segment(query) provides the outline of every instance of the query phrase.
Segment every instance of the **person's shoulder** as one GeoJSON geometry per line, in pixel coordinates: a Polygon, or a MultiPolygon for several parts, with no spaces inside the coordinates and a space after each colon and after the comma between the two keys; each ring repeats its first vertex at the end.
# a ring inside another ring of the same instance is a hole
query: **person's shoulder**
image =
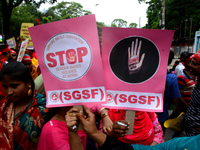
{"type": "Polygon", "coordinates": [[[55,133],[56,132],[57,133],[61,131],[62,132],[68,131],[67,130],[67,128],[66,123],[58,120],[51,120],[49,121],[44,125],[42,130],[45,130],[42,132],[45,132],[45,134],[55,133]]]}
{"type": "Polygon", "coordinates": [[[177,76],[177,79],[186,79],[187,77],[183,74],[181,74],[177,76]]]}
{"type": "Polygon", "coordinates": [[[37,103],[42,105],[42,104],[46,105],[46,97],[43,95],[39,93],[36,93],[35,98],[37,99],[37,103]]]}
{"type": "Polygon", "coordinates": [[[31,71],[37,72],[37,68],[34,64],[33,66],[33,70],[31,71]]]}
{"type": "MultiPolygon", "coordinates": [[[[59,125],[59,121],[55,120],[51,120],[46,123],[44,125],[42,129],[42,131],[40,137],[40,141],[44,141],[50,139],[48,138],[52,139],[52,137],[55,141],[58,137],[59,138],[57,133],[60,133],[59,131],[63,131],[61,133],[62,133],[66,131],[62,129],[60,130],[61,129],[57,126],[59,125]]],[[[66,127],[66,124],[65,125],[66,127]]]]}
{"type": "Polygon", "coordinates": [[[166,81],[167,79],[166,83],[167,81],[168,86],[170,86],[175,83],[176,84],[177,83],[178,84],[177,80],[178,82],[177,77],[177,76],[172,73],[168,73],[167,76],[166,81]]]}
{"type": "Polygon", "coordinates": [[[37,92],[35,96],[36,99],[45,99],[46,101],[46,97],[43,95],[37,92]]]}
{"type": "Polygon", "coordinates": [[[182,65],[180,61],[179,64],[175,67],[175,71],[177,68],[178,70],[181,65],[182,65]]]}
{"type": "Polygon", "coordinates": [[[172,77],[173,79],[176,78],[178,77],[174,74],[172,73],[167,73],[167,78],[171,79],[172,77]]]}

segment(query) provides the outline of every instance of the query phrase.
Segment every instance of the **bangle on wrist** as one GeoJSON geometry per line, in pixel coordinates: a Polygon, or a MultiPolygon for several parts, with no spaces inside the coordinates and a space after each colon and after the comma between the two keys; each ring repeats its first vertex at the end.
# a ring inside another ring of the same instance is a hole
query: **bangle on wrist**
{"type": "Polygon", "coordinates": [[[100,112],[105,109],[107,108],[103,107],[102,107],[99,112],[100,112]]]}
{"type": "Polygon", "coordinates": [[[101,117],[102,119],[106,117],[107,115],[108,117],[108,113],[105,113],[101,115],[101,117]]]}

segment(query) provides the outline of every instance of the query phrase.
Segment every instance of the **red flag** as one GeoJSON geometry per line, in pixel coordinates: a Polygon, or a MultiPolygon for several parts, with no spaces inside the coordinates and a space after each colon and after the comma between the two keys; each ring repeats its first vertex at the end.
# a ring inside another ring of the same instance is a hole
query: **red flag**
{"type": "Polygon", "coordinates": [[[36,18],[36,19],[38,23],[39,26],[40,24],[39,19],[36,18]]]}

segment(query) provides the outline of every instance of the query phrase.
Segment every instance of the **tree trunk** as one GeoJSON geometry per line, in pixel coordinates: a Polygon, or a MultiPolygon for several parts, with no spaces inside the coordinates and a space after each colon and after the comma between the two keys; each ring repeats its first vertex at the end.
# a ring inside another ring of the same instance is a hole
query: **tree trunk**
{"type": "Polygon", "coordinates": [[[10,25],[10,21],[11,13],[10,16],[7,12],[8,15],[7,16],[3,16],[3,31],[5,38],[4,39],[5,41],[4,42],[6,43],[6,39],[10,38],[9,37],[10,25]]]}
{"type": "Polygon", "coordinates": [[[4,43],[6,43],[6,39],[10,38],[9,37],[10,23],[11,14],[13,9],[13,5],[12,4],[8,6],[6,0],[1,0],[1,4],[2,8],[0,9],[2,9],[3,23],[3,29],[4,39],[4,43]]]}

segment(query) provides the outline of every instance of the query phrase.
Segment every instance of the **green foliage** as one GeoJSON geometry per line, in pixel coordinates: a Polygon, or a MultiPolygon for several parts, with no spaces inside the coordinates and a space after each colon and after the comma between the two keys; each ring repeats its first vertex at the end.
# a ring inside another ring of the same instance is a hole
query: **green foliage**
{"type": "Polygon", "coordinates": [[[107,25],[105,23],[101,22],[97,22],[99,21],[95,22],[97,23],[97,27],[99,38],[100,44],[102,40],[102,27],[106,27],[107,25]]]}
{"type": "Polygon", "coordinates": [[[12,12],[12,15],[10,21],[10,30],[11,32],[10,37],[18,37],[20,33],[21,24],[24,23],[35,23],[35,24],[37,23],[36,18],[38,18],[41,14],[42,13],[38,11],[36,6],[31,4],[22,4],[19,6],[14,8],[12,12]]]}
{"type": "Polygon", "coordinates": [[[161,25],[160,27],[159,23],[161,19],[161,0],[151,0],[145,3],[149,4],[148,10],[147,11],[147,15],[148,21],[145,27],[143,28],[156,29],[161,29],[161,25]]]}
{"type": "Polygon", "coordinates": [[[194,37],[195,33],[200,27],[200,8],[200,1],[198,0],[176,0],[167,0],[165,4],[166,4],[166,29],[172,29],[176,30],[175,34],[175,38],[179,38],[181,36],[190,37],[188,36],[194,37]],[[190,24],[192,20],[192,31],[190,36],[190,24]],[[185,26],[186,24],[186,28],[185,30],[185,26]],[[186,34],[185,36],[185,32],[186,30],[186,34]]]}
{"type": "Polygon", "coordinates": [[[137,28],[137,24],[135,23],[130,23],[129,26],[129,28],[137,28]]]}
{"type": "Polygon", "coordinates": [[[78,3],[74,2],[67,2],[62,1],[62,2],[56,4],[58,5],[49,8],[44,15],[46,16],[49,15],[47,16],[52,16],[52,21],[54,21],[66,19],[82,16],[92,14],[90,11],[84,10],[82,5],[78,3]]]}
{"type": "MultiPolygon", "coordinates": [[[[0,18],[2,18],[2,12],[0,10],[0,18]]],[[[1,2],[0,5],[0,9],[2,9],[1,6],[1,2]]]]}
{"type": "MultiPolygon", "coordinates": [[[[0,12],[0,34],[2,34],[2,26],[3,28],[2,24],[3,18],[1,10],[0,12]]],[[[1,8],[1,2],[0,4],[0,10],[1,8]]]]}
{"type": "Polygon", "coordinates": [[[9,37],[10,31],[11,15],[14,8],[17,7],[23,3],[30,4],[32,3],[33,4],[38,8],[40,5],[40,4],[48,2],[52,4],[57,1],[55,0],[1,0],[1,11],[3,23],[3,32],[5,36],[5,40],[6,39],[9,37]]]}
{"type": "Polygon", "coordinates": [[[43,23],[50,23],[52,19],[52,16],[47,16],[49,17],[42,17],[43,23]]]}
{"type": "MultiPolygon", "coordinates": [[[[165,29],[175,30],[174,39],[175,42],[182,43],[187,43],[185,42],[192,44],[194,40],[195,32],[199,30],[200,28],[200,8],[200,0],[165,0],[165,29]]],[[[161,29],[160,23],[161,17],[161,6],[162,0],[150,0],[145,3],[149,4],[149,6],[147,11],[147,15],[148,21],[145,27],[145,28],[154,29],[161,29]]]]}
{"type": "Polygon", "coordinates": [[[145,0],[138,0],[139,3],[147,1],[145,0]]]}
{"type": "Polygon", "coordinates": [[[111,24],[111,27],[127,27],[127,21],[126,21],[122,19],[114,19],[111,24]]]}
{"type": "MultiPolygon", "coordinates": [[[[14,8],[12,12],[10,29],[11,33],[8,37],[9,38],[15,36],[13,37],[18,37],[20,34],[21,23],[25,22],[26,23],[34,23],[36,26],[38,23],[36,20],[36,18],[40,20],[40,23],[47,23],[51,22],[65,19],[70,18],[86,15],[92,14],[90,13],[92,12],[85,10],[83,10],[83,8],[81,4],[73,2],[62,2],[60,3],[59,3],[55,6],[51,7],[45,12],[43,13],[38,10],[37,5],[36,5],[33,3],[26,4],[24,3],[19,6],[14,8]]],[[[97,22],[97,26],[100,40],[101,42],[101,33],[102,35],[101,27],[103,26],[107,26],[102,22],[97,22]]],[[[1,14],[0,16],[1,18],[1,14]]]]}

